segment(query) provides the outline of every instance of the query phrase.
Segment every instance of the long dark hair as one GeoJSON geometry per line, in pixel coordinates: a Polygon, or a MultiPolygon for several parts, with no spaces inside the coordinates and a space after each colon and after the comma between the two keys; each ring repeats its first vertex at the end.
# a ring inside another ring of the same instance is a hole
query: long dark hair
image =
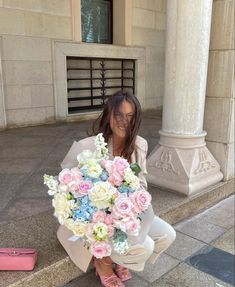
{"type": "Polygon", "coordinates": [[[93,135],[95,135],[102,132],[106,142],[108,142],[112,136],[112,131],[110,127],[110,118],[113,113],[114,118],[116,113],[118,114],[121,104],[125,101],[129,102],[133,108],[133,115],[130,121],[127,126],[126,132],[127,136],[125,140],[125,145],[122,151],[121,150],[121,155],[129,161],[134,150],[135,146],[136,137],[140,127],[142,116],[142,112],[140,104],[137,98],[133,95],[127,92],[119,91],[109,97],[100,116],[96,119],[93,125],[93,135]]]}

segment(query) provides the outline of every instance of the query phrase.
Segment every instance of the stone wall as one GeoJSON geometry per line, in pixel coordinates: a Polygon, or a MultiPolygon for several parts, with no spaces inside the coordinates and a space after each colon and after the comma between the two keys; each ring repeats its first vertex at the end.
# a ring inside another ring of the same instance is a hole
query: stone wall
{"type": "Polygon", "coordinates": [[[204,127],[208,134],[206,138],[208,147],[220,164],[224,176],[224,180],[234,177],[234,59],[234,0],[214,0],[213,4],[210,47],[207,85],[204,127]]]}
{"type": "Polygon", "coordinates": [[[165,55],[165,47],[166,15],[166,0],[133,0],[133,14],[132,41],[133,45],[144,46],[146,50],[146,86],[145,109],[160,108],[162,105],[164,90],[164,77],[165,55]]]}
{"type": "Polygon", "coordinates": [[[52,44],[52,39],[57,39],[72,40],[71,12],[70,1],[66,0],[5,0],[0,2],[0,35],[2,39],[2,61],[4,85],[4,92],[7,127],[30,125],[49,122],[53,122],[55,118],[54,96],[53,91],[52,44]]]}

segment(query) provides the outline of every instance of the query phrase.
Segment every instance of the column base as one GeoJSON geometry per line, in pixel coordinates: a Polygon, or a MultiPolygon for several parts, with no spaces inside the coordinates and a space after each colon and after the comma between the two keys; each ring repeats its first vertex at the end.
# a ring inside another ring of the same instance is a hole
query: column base
{"type": "Polygon", "coordinates": [[[193,136],[180,136],[173,134],[171,134],[160,131],[160,139],[159,144],[148,157],[147,162],[147,171],[148,169],[147,181],[152,184],[166,188],[183,194],[188,195],[198,192],[207,187],[215,184],[223,179],[223,175],[220,170],[220,166],[206,146],[205,137],[206,133],[204,131],[201,135],[193,136]]]}

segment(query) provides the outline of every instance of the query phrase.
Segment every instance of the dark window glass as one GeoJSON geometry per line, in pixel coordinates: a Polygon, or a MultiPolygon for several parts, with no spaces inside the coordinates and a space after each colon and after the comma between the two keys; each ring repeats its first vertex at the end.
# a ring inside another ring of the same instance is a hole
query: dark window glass
{"type": "Polygon", "coordinates": [[[92,43],[112,43],[112,1],[102,0],[81,0],[81,12],[82,34],[82,41],[92,43]]]}

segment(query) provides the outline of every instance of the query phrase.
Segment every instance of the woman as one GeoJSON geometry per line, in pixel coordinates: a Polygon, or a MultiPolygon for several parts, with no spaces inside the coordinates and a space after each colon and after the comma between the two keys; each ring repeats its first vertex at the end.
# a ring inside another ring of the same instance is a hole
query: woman
{"type": "MultiPolygon", "coordinates": [[[[109,98],[100,116],[95,122],[93,128],[94,134],[103,133],[105,140],[108,144],[109,156],[110,159],[115,156],[121,156],[125,158],[130,162],[137,162],[140,166],[142,170],[139,176],[141,186],[147,189],[147,183],[145,178],[146,170],[147,141],[141,137],[137,135],[141,124],[141,109],[140,104],[136,97],[125,92],[119,91],[109,98]]],[[[159,255],[168,248],[175,239],[176,234],[173,228],[167,223],[155,215],[151,206],[142,216],[141,221],[141,229],[138,237],[128,237],[131,246],[127,252],[123,255],[113,252],[110,257],[99,259],[94,258],[94,265],[104,287],[121,287],[125,286],[123,282],[131,278],[131,274],[128,269],[136,271],[143,271],[147,259],[153,264],[159,255]],[[115,269],[113,270],[113,263],[115,263],[115,269]]],[[[94,137],[89,137],[78,142],[79,149],[95,149],[94,141],[94,137]]],[[[67,161],[63,160],[62,167],[73,167],[76,163],[71,162],[71,155],[67,161]]],[[[78,150],[74,151],[75,155],[78,150]]]]}

